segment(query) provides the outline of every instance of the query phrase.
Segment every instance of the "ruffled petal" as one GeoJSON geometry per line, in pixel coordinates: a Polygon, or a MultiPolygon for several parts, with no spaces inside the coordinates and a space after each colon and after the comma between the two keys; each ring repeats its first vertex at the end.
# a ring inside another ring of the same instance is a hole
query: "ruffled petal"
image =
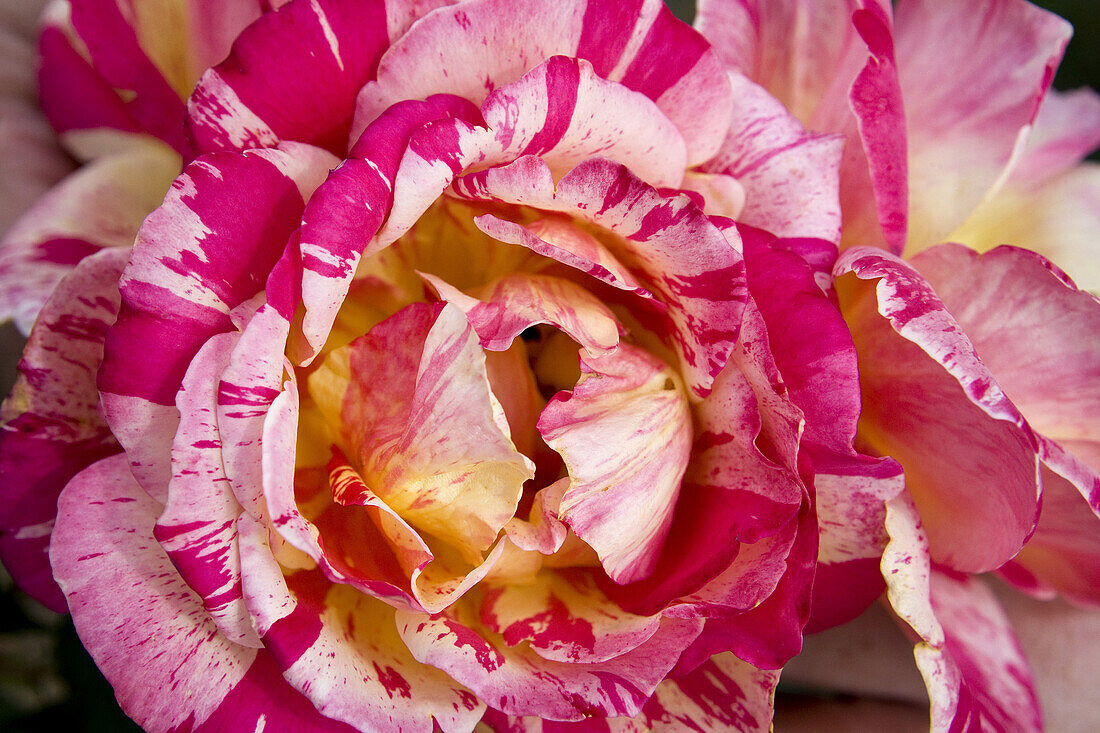
{"type": "Polygon", "coordinates": [[[501,528],[514,515],[524,481],[533,476],[533,464],[516,450],[509,437],[503,411],[492,396],[485,370],[485,358],[473,331],[458,307],[413,305],[379,325],[347,348],[330,353],[309,381],[310,390],[331,425],[338,426],[347,453],[362,472],[365,482],[413,525],[447,541],[471,555],[488,549],[501,528]]]}
{"type": "Polygon", "coordinates": [[[697,620],[664,619],[659,630],[647,641],[626,654],[598,663],[565,663],[544,659],[523,646],[509,647],[496,635],[475,631],[472,626],[450,617],[398,612],[397,623],[402,638],[418,661],[442,669],[474,691],[478,697],[507,714],[520,716],[531,715],[553,720],[578,721],[591,716],[634,716],[671,669],[680,652],[698,633],[702,622],[697,620]]]}
{"type": "Polygon", "coordinates": [[[1039,731],[1043,729],[1041,712],[1029,668],[1008,619],[990,590],[979,579],[932,569],[928,553],[928,542],[911,498],[906,493],[889,502],[887,528],[891,538],[882,565],[891,605],[921,638],[913,652],[927,686],[931,703],[931,731],[1002,729],[1039,731]]]}
{"type": "Polygon", "coordinates": [[[299,222],[304,201],[335,162],[331,155],[310,146],[288,144],[284,149],[235,154],[214,154],[192,163],[174,183],[163,205],[142,224],[133,256],[120,283],[123,301],[118,321],[108,336],[99,382],[106,417],[131,458],[137,478],[147,490],[162,496],[169,479],[169,465],[161,457],[168,454],[178,418],[173,399],[190,360],[209,336],[235,328],[229,312],[259,292],[299,222]]]}
{"type": "Polygon", "coordinates": [[[1033,531],[1038,511],[1038,462],[1036,438],[976,352],[975,347],[929,285],[912,267],[882,251],[854,248],[843,254],[834,272],[839,276],[851,272],[866,284],[851,277],[841,281],[842,308],[856,344],[864,402],[859,437],[874,450],[897,459],[905,470],[906,484],[916,500],[929,535],[934,559],[957,570],[977,572],[996,568],[1016,554],[1033,531]],[[961,514],[971,518],[964,525],[956,520],[961,514]]]}
{"type": "Polygon", "coordinates": [[[221,444],[216,417],[217,393],[220,376],[239,338],[238,334],[219,334],[206,343],[191,362],[175,401],[182,418],[173,442],[171,456],[173,476],[168,486],[167,502],[152,532],[187,585],[201,598],[204,607],[222,634],[231,641],[247,646],[260,646],[243,601],[236,522],[242,511],[231,490],[221,461],[221,444]]]}
{"type": "Polygon", "coordinates": [[[515,81],[536,64],[555,54],[589,60],[598,76],[646,95],[679,128],[688,147],[688,165],[694,165],[711,157],[727,127],[731,98],[717,55],[699,35],[678,20],[657,0],[636,0],[629,6],[610,8],[595,0],[574,0],[549,6],[536,1],[481,0],[439,10],[425,18],[391,46],[379,64],[377,81],[367,84],[359,95],[354,132],[362,129],[393,103],[405,99],[422,99],[438,93],[449,93],[480,103],[494,90],[515,81]],[[516,54],[485,53],[486,47],[523,49],[516,54]]]}
{"type": "Polygon", "coordinates": [[[745,733],[764,733],[771,730],[773,696],[779,677],[779,671],[758,669],[728,653],[716,655],[690,674],[668,679],[659,685],[654,695],[643,709],[641,717],[650,730],[693,730],[702,733],[714,730],[736,730],[745,733]]]}
{"type": "Polygon", "coordinates": [[[196,154],[222,150],[243,150],[256,147],[273,147],[281,141],[301,141],[343,154],[348,149],[348,128],[359,88],[373,76],[379,60],[389,43],[386,1],[348,2],[341,0],[295,0],[273,12],[266,13],[237,37],[228,59],[204,74],[187,105],[187,126],[196,154]]]}

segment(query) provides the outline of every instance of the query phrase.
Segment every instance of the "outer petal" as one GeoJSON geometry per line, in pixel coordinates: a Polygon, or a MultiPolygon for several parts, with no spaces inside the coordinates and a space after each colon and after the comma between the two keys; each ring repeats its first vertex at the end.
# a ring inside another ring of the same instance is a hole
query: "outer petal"
{"type": "Polygon", "coordinates": [[[309,146],[289,145],[284,150],[260,151],[242,156],[231,154],[213,155],[191,164],[174,184],[164,204],[143,224],[133,257],[122,280],[123,304],[118,321],[109,336],[99,381],[106,416],[132,459],[138,479],[147,490],[161,494],[169,479],[166,456],[178,417],[173,405],[176,390],[192,356],[211,335],[234,328],[229,312],[257,293],[299,222],[304,200],[335,161],[330,155],[309,146]]]}
{"type": "Polygon", "coordinates": [[[980,580],[930,569],[927,541],[911,499],[905,493],[889,503],[887,527],[892,539],[883,560],[883,572],[888,584],[891,605],[921,638],[914,655],[930,692],[932,731],[976,731],[990,729],[1042,730],[1042,717],[1028,666],[1009,623],[994,596],[980,580]]]}
{"type": "Polygon", "coordinates": [[[906,111],[910,156],[910,230],[908,250],[909,254],[938,243],[965,220],[980,202],[1003,183],[1009,162],[1027,134],[1072,32],[1067,22],[1022,0],[982,0],[965,8],[932,0],[909,0],[898,4],[895,21],[897,59],[906,111]]]}
{"type": "Polygon", "coordinates": [[[235,334],[218,334],[200,349],[187,371],[175,402],[182,416],[173,444],[171,456],[173,475],[169,485],[166,505],[154,528],[154,535],[186,583],[202,600],[204,606],[221,633],[230,640],[246,646],[260,646],[243,601],[236,522],[242,511],[234,496],[222,466],[221,445],[216,418],[217,387],[220,376],[239,337],[235,334]]]}
{"type": "Polygon", "coordinates": [[[1100,146],[1100,94],[1088,87],[1066,92],[1049,90],[1043,100],[1022,156],[1010,173],[1009,186],[1033,190],[1059,176],[1069,172],[1100,146]]]}
{"type": "Polygon", "coordinates": [[[563,496],[558,516],[598,553],[608,575],[619,584],[642,579],[652,571],[670,526],[680,486],[691,453],[692,429],[688,399],[672,368],[638,348],[622,343],[613,353],[599,357],[581,356],[581,379],[571,393],[556,395],[540,415],[538,429],[549,446],[561,453],[573,482],[563,496]]]}
{"type": "Polygon", "coordinates": [[[1035,187],[1021,187],[1010,183],[996,195],[982,204],[948,239],[984,252],[1006,242],[1035,251],[1048,258],[1070,274],[1080,288],[1100,294],[1100,246],[1094,234],[1100,227],[1100,165],[1086,161],[1074,169],[1035,187]]]}
{"type": "MultiPolygon", "coordinates": [[[[1094,335],[1100,331],[1100,303],[1095,296],[1077,289],[1060,271],[1034,252],[1003,246],[981,256],[958,245],[944,245],[922,253],[913,262],[941,297],[1001,385],[1032,427],[1048,440],[1100,444],[1100,347],[1094,335]]],[[[1041,445],[1043,461],[1075,483],[1094,511],[1100,512],[1100,479],[1093,471],[1100,471],[1100,465],[1087,466],[1090,455],[1083,454],[1084,466],[1061,448],[1044,440],[1041,445]]]]}
{"type": "Polygon", "coordinates": [[[342,154],[346,149],[355,96],[361,86],[374,75],[378,61],[389,42],[385,1],[351,2],[343,0],[294,0],[275,12],[267,13],[238,36],[229,58],[204,74],[188,103],[188,129],[197,153],[219,150],[242,150],[254,147],[272,147],[282,140],[293,140],[314,144],[342,154]]]}
{"type": "Polygon", "coordinates": [[[451,93],[480,103],[491,91],[513,81],[541,61],[557,54],[590,60],[597,75],[647,95],[681,131],[688,146],[688,164],[700,163],[712,155],[727,128],[730,98],[716,54],[695,32],[674,18],[663,4],[654,0],[633,0],[629,5],[610,8],[597,1],[575,0],[549,5],[531,0],[504,3],[500,0],[480,0],[438,11],[417,24],[388,50],[379,66],[378,80],[365,86],[359,97],[355,130],[361,130],[388,106],[402,99],[421,99],[437,93],[451,93]],[[523,50],[518,53],[500,53],[503,48],[523,50]]]}
{"type": "Polygon", "coordinates": [[[27,333],[54,286],[83,257],[107,246],[130,247],[145,216],[159,204],[172,179],[179,171],[179,157],[160,142],[138,139],[131,148],[84,166],[48,192],[6,233],[0,244],[0,319],[13,318],[20,329],[27,333]]]}
{"type": "Polygon", "coordinates": [[[102,460],[75,477],[61,497],[51,559],[83,642],[113,687],[123,709],[148,731],[169,731],[187,727],[197,730],[253,729],[265,723],[278,729],[349,730],[323,717],[279,676],[266,652],[239,646],[221,636],[192,591],[186,586],[152,536],[152,525],[161,507],[134,482],[123,455],[102,460]]]}
{"type": "Polygon", "coordinates": [[[120,450],[99,412],[94,376],[101,360],[104,334],[116,317],[119,300],[117,281],[127,258],[127,251],[118,248],[88,258],[63,281],[48,302],[28,342],[13,391],[0,410],[0,491],[2,495],[0,519],[0,558],[22,588],[54,610],[63,611],[66,604],[53,579],[47,556],[58,497],[66,483],[85,466],[120,450]]]}
{"type": "Polygon", "coordinates": [[[857,248],[844,253],[835,270],[838,276],[850,272],[861,280],[878,280],[875,290],[857,281],[841,282],[843,310],[856,342],[864,400],[859,436],[879,453],[897,458],[905,470],[906,483],[916,500],[929,533],[934,559],[956,569],[973,572],[996,568],[1015,555],[1034,529],[1038,506],[1038,471],[1035,438],[1014,405],[1006,397],[971,342],[926,281],[908,265],[885,253],[857,248]],[[961,513],[971,518],[963,525],[955,520],[961,513]]]}
{"type": "Polygon", "coordinates": [[[846,241],[859,245],[882,240],[898,253],[905,242],[906,212],[906,164],[905,125],[893,48],[890,4],[875,0],[830,0],[821,3],[798,0],[701,0],[695,25],[718,49],[728,66],[762,86],[810,129],[844,134],[850,140],[860,139],[863,145],[847,144],[840,179],[846,241]]]}

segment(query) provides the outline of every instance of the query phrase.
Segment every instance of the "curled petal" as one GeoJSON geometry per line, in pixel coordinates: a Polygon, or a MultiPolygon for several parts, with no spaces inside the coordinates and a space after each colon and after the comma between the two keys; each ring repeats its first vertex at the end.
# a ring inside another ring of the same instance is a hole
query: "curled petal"
{"type": "Polygon", "coordinates": [[[899,460],[906,473],[906,484],[920,507],[936,561],[958,570],[976,572],[996,568],[1015,555],[1034,529],[1038,511],[1038,461],[1036,439],[1019,411],[1006,396],[958,322],[916,270],[889,254],[857,248],[844,252],[835,270],[838,276],[853,272],[841,283],[842,307],[856,343],[864,401],[859,436],[876,451],[899,460]],[[971,518],[963,525],[956,520],[960,513],[971,518]]]}
{"type": "Polygon", "coordinates": [[[672,514],[691,452],[692,433],[691,418],[684,390],[672,369],[655,357],[623,343],[614,351],[601,357],[581,356],[582,377],[570,395],[558,395],[547,404],[537,426],[547,444],[562,454],[573,482],[562,498],[558,516],[596,551],[610,577],[620,584],[640,579],[651,573],[671,522],[672,514]]]}

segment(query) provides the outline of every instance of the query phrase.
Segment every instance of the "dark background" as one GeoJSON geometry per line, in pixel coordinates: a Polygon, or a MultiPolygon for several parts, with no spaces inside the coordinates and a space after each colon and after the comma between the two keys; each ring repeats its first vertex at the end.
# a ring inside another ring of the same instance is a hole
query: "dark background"
{"type": "MultiPolygon", "coordinates": [[[[68,619],[51,613],[12,587],[10,580],[0,568],[0,730],[16,733],[55,730],[113,733],[139,730],[117,707],[111,690],[83,649],[68,619]]],[[[1038,4],[1063,16],[1074,25],[1076,32],[1055,80],[1056,88],[1069,89],[1088,85],[1100,87],[1100,54],[1096,51],[1100,32],[1100,4],[1094,0],[1044,0],[1038,4]]],[[[0,325],[0,394],[8,394],[22,342],[13,327],[0,325]]],[[[694,1],[667,0],[673,11],[688,21],[693,15],[694,1]]]]}

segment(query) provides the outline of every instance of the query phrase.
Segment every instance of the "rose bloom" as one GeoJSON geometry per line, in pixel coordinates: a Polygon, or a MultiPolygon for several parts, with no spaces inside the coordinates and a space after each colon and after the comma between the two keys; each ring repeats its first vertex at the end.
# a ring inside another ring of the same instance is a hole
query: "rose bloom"
{"type": "Polygon", "coordinates": [[[38,313],[2,426],[3,561],[26,589],[72,618],[126,712],[148,730],[265,728],[393,730],[548,729],[570,723],[629,729],[768,729],[778,670],[801,649],[802,634],[850,621],[886,590],[894,611],[921,637],[916,658],[931,691],[933,727],[1041,725],[1026,663],[990,593],[967,575],[994,570],[1031,593],[1095,603],[1091,432],[1096,301],[1040,256],[1009,248],[980,257],[958,245],[929,248],[966,222],[982,246],[981,201],[996,187],[1032,202],[1090,147],[1055,99],[1046,145],[1025,139],[1067,37],[1064,23],[1018,2],[988,2],[984,19],[967,23],[937,2],[883,3],[702,4],[698,34],[657,3],[397,3],[304,0],[158,6],[77,1],[52,7],[43,41],[43,106],[70,149],[159,156],[161,173],[185,165],[158,207],[135,228],[165,189],[89,163],[28,213],[5,242],[4,295],[23,324],[38,313]],[[1017,53],[992,66],[971,48],[964,58],[999,96],[956,78],[965,38],[1017,53]],[[109,239],[82,224],[103,199],[126,211],[109,239]],[[798,76],[805,61],[836,73],[798,76]],[[41,227],[72,217],[72,230],[41,227]],[[1036,385],[1034,369],[1060,376],[1036,385]]]}

